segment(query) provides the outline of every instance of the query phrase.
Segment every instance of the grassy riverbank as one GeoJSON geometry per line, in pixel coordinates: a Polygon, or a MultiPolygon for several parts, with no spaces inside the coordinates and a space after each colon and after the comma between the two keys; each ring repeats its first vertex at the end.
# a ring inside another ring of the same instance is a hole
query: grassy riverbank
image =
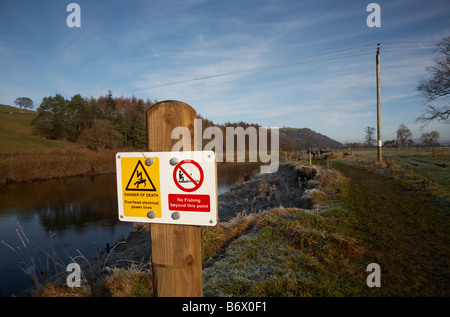
{"type": "Polygon", "coordinates": [[[0,154],[0,183],[17,182],[23,182],[73,176],[106,174],[115,172],[115,155],[118,150],[105,150],[96,152],[84,148],[76,147],[67,147],[64,149],[56,149],[40,152],[36,152],[16,154],[0,154]]]}
{"type": "MultiPolygon", "coordinates": [[[[303,271],[310,268],[316,270],[314,274],[305,273],[311,277],[325,274],[326,270],[317,261],[314,249],[328,239],[334,247],[327,249],[321,257],[341,259],[358,247],[356,242],[327,231],[330,227],[317,210],[278,207],[259,212],[249,210],[247,215],[245,210],[229,220],[220,222],[218,226],[202,228],[202,251],[205,296],[220,296],[224,294],[235,296],[319,296],[328,294],[325,290],[316,287],[323,282],[308,281],[313,284],[302,287],[303,271]],[[224,269],[223,261],[231,261],[230,266],[231,272],[224,269]],[[303,260],[309,261],[308,265],[303,260]]],[[[151,296],[151,270],[148,264],[148,257],[150,253],[149,234],[143,227],[133,232],[125,243],[118,245],[115,251],[96,259],[90,260],[87,266],[83,259],[84,287],[74,290],[54,283],[40,289],[39,296],[151,296]]],[[[274,175],[259,176],[234,187],[236,194],[222,198],[233,202],[241,196],[240,190],[244,189],[248,196],[262,198],[259,202],[276,201],[286,195],[296,196],[302,194],[293,190],[292,185],[303,189],[303,204],[308,200],[307,206],[317,204],[333,193],[340,177],[335,171],[291,165],[280,167],[280,171],[274,175]],[[277,191],[275,187],[283,185],[277,191]]],[[[255,210],[259,210],[258,200],[253,198],[255,210]]],[[[335,285],[339,281],[329,282],[335,285]]],[[[219,218],[222,214],[219,207],[219,218]]]]}
{"type": "MultiPolygon", "coordinates": [[[[276,207],[262,212],[249,214],[243,213],[215,227],[202,228],[204,296],[292,296],[296,297],[349,296],[400,296],[404,297],[431,296],[448,296],[450,257],[448,234],[450,228],[448,195],[450,188],[439,185],[437,192],[424,183],[420,172],[413,178],[414,171],[399,164],[393,169],[393,163],[376,164],[369,159],[354,156],[350,158],[322,162],[324,167],[317,167],[318,173],[313,181],[321,184],[309,192],[313,208],[309,209],[276,207]],[[369,263],[379,263],[381,271],[381,287],[367,287],[366,280],[369,274],[366,270],[369,263]]],[[[132,234],[131,240],[123,244],[123,251],[112,253],[108,261],[102,261],[104,276],[93,284],[86,280],[84,288],[77,290],[53,286],[43,290],[39,296],[151,296],[151,271],[147,262],[133,258],[134,251],[149,252],[148,232],[142,230],[132,234]],[[122,262],[135,260],[139,264],[127,269],[113,266],[114,256],[122,262]]]]}
{"type": "Polygon", "coordinates": [[[56,140],[51,140],[33,135],[32,131],[31,122],[37,115],[37,111],[25,110],[0,104],[0,183],[17,182],[23,182],[73,176],[115,173],[115,153],[120,150],[105,150],[93,151],[79,145],[75,145],[66,141],[56,140]]]}
{"type": "MultiPolygon", "coordinates": [[[[316,166],[310,167],[294,163],[288,166],[280,166],[279,173],[264,178],[259,175],[232,188],[233,193],[219,197],[219,203],[226,209],[225,199],[243,206],[241,212],[228,217],[217,226],[202,228],[203,279],[205,296],[278,296],[282,297],[365,296],[399,296],[406,297],[427,296],[449,296],[450,249],[448,245],[450,198],[448,157],[420,157],[393,152],[386,156],[383,163],[377,164],[372,151],[330,160],[315,160],[316,166]],[[381,269],[381,287],[368,288],[366,281],[369,274],[366,267],[371,263],[378,263],[381,269]],[[284,195],[298,196],[304,191],[303,207],[285,205],[296,200],[284,195]]],[[[126,241],[120,243],[109,253],[94,259],[86,259],[80,255],[74,256],[83,268],[82,288],[68,288],[64,282],[41,285],[33,296],[152,296],[152,274],[149,262],[150,247],[149,234],[145,226],[136,229],[126,241]]],[[[87,154],[80,151],[80,158],[87,154]]]]}
{"type": "Polygon", "coordinates": [[[448,157],[428,158],[407,157],[392,153],[382,164],[375,163],[371,155],[361,155],[332,160],[315,161],[323,166],[320,170],[325,177],[319,178],[322,190],[313,209],[309,210],[276,208],[255,216],[251,228],[228,245],[210,265],[208,261],[204,270],[206,294],[213,296],[386,296],[394,297],[449,296],[450,269],[450,249],[448,245],[450,228],[449,210],[450,206],[450,194],[448,157]],[[369,263],[378,263],[381,269],[381,287],[369,288],[365,282],[369,274],[366,270],[369,263]],[[412,166],[410,160],[416,160],[412,166]]]}

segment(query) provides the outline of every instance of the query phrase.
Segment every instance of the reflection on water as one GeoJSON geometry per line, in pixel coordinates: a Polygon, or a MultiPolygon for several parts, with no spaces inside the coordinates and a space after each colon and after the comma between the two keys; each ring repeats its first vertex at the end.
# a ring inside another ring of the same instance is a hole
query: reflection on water
{"type": "Polygon", "coordinates": [[[19,184],[10,184],[0,189],[0,214],[11,212],[11,208],[20,222],[26,221],[35,216],[39,218],[40,224],[46,231],[61,232],[69,228],[69,227],[81,230],[88,225],[101,222],[111,220],[112,210],[117,210],[117,201],[112,197],[116,191],[114,175],[103,175],[94,177],[83,177],[60,179],[43,182],[19,184]]]}
{"type": "MultiPolygon", "coordinates": [[[[93,177],[81,177],[60,179],[41,182],[4,185],[0,187],[0,239],[15,248],[20,247],[24,250],[16,230],[20,229],[18,223],[26,236],[38,247],[47,250],[50,242],[50,233],[53,237],[52,241],[54,249],[63,261],[71,262],[69,256],[76,256],[79,252],[88,258],[93,257],[97,252],[105,249],[107,243],[114,244],[122,235],[126,236],[132,228],[132,224],[119,222],[117,216],[116,179],[114,175],[104,175],[93,177]]],[[[17,295],[26,288],[32,285],[31,279],[18,267],[19,257],[11,250],[1,243],[0,248],[0,296],[6,296],[17,295]]],[[[46,258],[42,251],[37,253],[45,262],[46,258]]]]}
{"type": "MultiPolygon", "coordinates": [[[[78,250],[86,259],[95,256],[99,251],[104,251],[107,243],[112,244],[118,241],[122,235],[126,237],[132,229],[133,224],[119,221],[117,215],[117,206],[116,179],[115,175],[102,175],[93,177],[74,177],[41,182],[0,185],[0,239],[15,248],[22,245],[16,231],[19,223],[25,234],[33,243],[45,250],[49,247],[50,233],[53,237],[52,242],[58,255],[69,264],[70,260],[68,255],[73,256],[78,255],[78,250]]],[[[17,266],[20,260],[16,254],[3,244],[0,244],[0,296],[8,296],[17,295],[32,285],[32,280],[17,266]]],[[[259,171],[259,163],[218,163],[218,195],[228,190],[230,186],[259,171]]]]}
{"type": "Polygon", "coordinates": [[[229,190],[230,186],[234,185],[236,182],[240,182],[244,181],[246,177],[252,176],[260,171],[260,167],[261,163],[244,162],[242,163],[228,163],[225,162],[221,163],[217,163],[218,194],[218,196],[229,190]]]}

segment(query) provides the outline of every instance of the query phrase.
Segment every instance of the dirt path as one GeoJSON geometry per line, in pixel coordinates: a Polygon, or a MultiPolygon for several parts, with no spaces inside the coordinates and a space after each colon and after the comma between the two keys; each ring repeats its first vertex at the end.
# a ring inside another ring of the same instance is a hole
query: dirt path
{"type": "Polygon", "coordinates": [[[362,240],[373,251],[368,260],[379,264],[381,268],[381,288],[374,290],[374,295],[389,296],[450,296],[450,256],[449,239],[450,229],[449,206],[444,203],[410,190],[404,186],[393,180],[356,167],[338,162],[333,162],[333,167],[337,169],[350,180],[345,195],[343,195],[344,205],[351,223],[354,236],[362,240]]]}

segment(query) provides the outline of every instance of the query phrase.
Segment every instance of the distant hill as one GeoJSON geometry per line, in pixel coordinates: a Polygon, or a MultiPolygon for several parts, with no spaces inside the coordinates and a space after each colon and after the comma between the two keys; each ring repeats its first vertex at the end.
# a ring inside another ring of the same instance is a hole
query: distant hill
{"type": "Polygon", "coordinates": [[[46,150],[54,148],[63,148],[69,145],[67,142],[52,140],[34,136],[32,132],[31,122],[37,115],[37,111],[18,109],[20,108],[4,105],[0,105],[0,154],[10,153],[21,153],[46,150]]]}
{"type": "Polygon", "coordinates": [[[286,147],[289,143],[293,141],[299,149],[316,148],[333,149],[344,148],[343,144],[328,137],[312,130],[307,128],[280,128],[279,132],[280,138],[280,146],[283,150],[283,146],[286,147]]]}

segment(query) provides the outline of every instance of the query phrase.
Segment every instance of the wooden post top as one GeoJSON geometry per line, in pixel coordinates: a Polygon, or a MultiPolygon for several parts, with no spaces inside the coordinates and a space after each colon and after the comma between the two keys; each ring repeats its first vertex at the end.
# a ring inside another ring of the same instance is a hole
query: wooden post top
{"type": "Polygon", "coordinates": [[[171,139],[172,130],[177,127],[187,127],[191,134],[191,149],[194,149],[194,121],[197,117],[196,111],[188,104],[180,101],[172,100],[167,100],[156,103],[146,110],[147,122],[147,146],[149,152],[167,151],[171,151],[172,147],[178,140],[171,139]]]}

